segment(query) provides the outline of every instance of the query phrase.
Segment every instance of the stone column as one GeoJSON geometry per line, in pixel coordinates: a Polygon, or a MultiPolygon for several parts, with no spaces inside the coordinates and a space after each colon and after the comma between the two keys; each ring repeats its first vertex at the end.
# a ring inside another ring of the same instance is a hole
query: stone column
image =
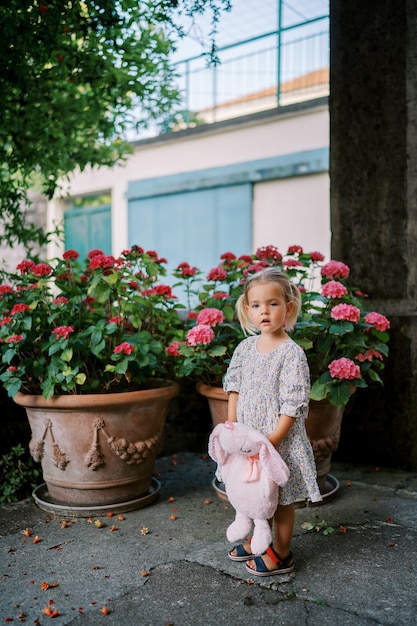
{"type": "Polygon", "coordinates": [[[342,433],[342,455],[352,460],[417,469],[417,146],[417,0],[331,0],[330,154],[332,258],[345,262],[351,269],[352,282],[369,295],[369,309],[385,314],[391,319],[390,355],[384,374],[384,386],[357,392],[350,412],[345,418],[342,433]]]}

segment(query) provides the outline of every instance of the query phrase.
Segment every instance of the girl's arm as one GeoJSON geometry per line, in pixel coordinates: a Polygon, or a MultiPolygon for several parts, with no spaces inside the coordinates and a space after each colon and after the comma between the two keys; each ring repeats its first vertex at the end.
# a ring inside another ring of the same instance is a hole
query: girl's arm
{"type": "Polygon", "coordinates": [[[236,392],[231,392],[229,393],[228,402],[228,421],[235,422],[237,421],[237,403],[239,394],[236,392]]]}
{"type": "Polygon", "coordinates": [[[274,430],[267,437],[276,449],[285,437],[289,432],[294,422],[294,418],[284,414],[280,414],[277,424],[274,430]]]}

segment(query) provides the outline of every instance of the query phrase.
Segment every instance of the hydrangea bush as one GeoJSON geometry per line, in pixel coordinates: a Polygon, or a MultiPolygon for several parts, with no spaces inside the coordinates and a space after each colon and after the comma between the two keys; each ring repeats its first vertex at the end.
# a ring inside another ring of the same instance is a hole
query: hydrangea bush
{"type": "Polygon", "coordinates": [[[157,253],[134,246],[116,258],[106,255],[100,250],[92,250],[84,261],[80,261],[78,252],[68,249],[60,259],[47,263],[24,260],[17,266],[17,273],[8,276],[9,281],[0,285],[0,346],[1,354],[0,379],[11,397],[19,391],[30,394],[42,394],[46,399],[53,395],[118,392],[143,389],[156,384],[156,380],[164,379],[169,375],[165,346],[180,325],[177,309],[178,303],[171,287],[160,282],[161,277],[166,276],[166,259],[160,258],[157,253]]]}
{"type": "Polygon", "coordinates": [[[298,321],[290,336],[305,349],[310,369],[312,385],[311,396],[313,400],[328,399],[334,406],[345,407],[355,387],[366,387],[370,382],[383,383],[378,372],[384,368],[384,361],[388,355],[389,321],[384,315],[366,309],[367,296],[348,283],[350,269],[343,262],[332,260],[326,264],[321,252],[304,252],[301,246],[293,245],[283,256],[275,246],[260,247],[255,254],[237,257],[232,253],[223,254],[217,267],[213,268],[204,279],[200,271],[186,263],[181,264],[175,272],[177,277],[185,283],[188,296],[195,295],[198,299],[198,305],[191,309],[183,328],[166,350],[173,361],[177,377],[192,377],[209,385],[220,386],[234,348],[245,337],[235,316],[235,303],[243,288],[243,284],[247,276],[273,264],[286,272],[292,282],[299,287],[302,295],[302,310],[298,321]]]}

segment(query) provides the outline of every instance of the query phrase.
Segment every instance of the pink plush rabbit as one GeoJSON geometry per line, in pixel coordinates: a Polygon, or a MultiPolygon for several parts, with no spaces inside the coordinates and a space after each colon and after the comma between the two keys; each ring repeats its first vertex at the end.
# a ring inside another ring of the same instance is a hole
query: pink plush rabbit
{"type": "Polygon", "coordinates": [[[271,527],[268,521],[273,517],[278,503],[279,486],[283,486],[287,482],[289,474],[288,468],[275,448],[265,436],[250,426],[236,422],[219,423],[213,430],[209,439],[209,455],[218,464],[220,473],[225,484],[228,498],[236,512],[235,519],[226,530],[227,539],[232,542],[245,538],[251,531],[254,525],[251,547],[253,554],[263,554],[272,541],[271,527]]]}

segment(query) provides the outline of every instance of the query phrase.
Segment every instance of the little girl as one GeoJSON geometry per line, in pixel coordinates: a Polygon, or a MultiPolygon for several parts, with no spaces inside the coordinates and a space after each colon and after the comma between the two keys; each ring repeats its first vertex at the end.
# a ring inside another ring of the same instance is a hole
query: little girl
{"type": "Polygon", "coordinates": [[[246,568],[252,575],[267,576],[291,572],[295,568],[291,547],[295,518],[294,501],[309,499],[314,502],[322,500],[317,483],[314,456],[306,432],[304,422],[308,412],[310,388],[310,379],[307,361],[304,351],[286,333],[295,326],[301,305],[301,296],[297,287],[291,283],[286,275],[277,268],[269,267],[249,277],[245,285],[245,291],[237,301],[237,314],[243,330],[251,336],[243,340],[236,348],[224,379],[224,390],[229,394],[228,419],[245,423],[261,431],[278,450],[290,471],[288,483],[279,491],[279,502],[274,518],[274,542],[261,557],[251,554],[250,543],[238,545],[229,552],[230,559],[236,561],[246,561],[246,568]]]}

